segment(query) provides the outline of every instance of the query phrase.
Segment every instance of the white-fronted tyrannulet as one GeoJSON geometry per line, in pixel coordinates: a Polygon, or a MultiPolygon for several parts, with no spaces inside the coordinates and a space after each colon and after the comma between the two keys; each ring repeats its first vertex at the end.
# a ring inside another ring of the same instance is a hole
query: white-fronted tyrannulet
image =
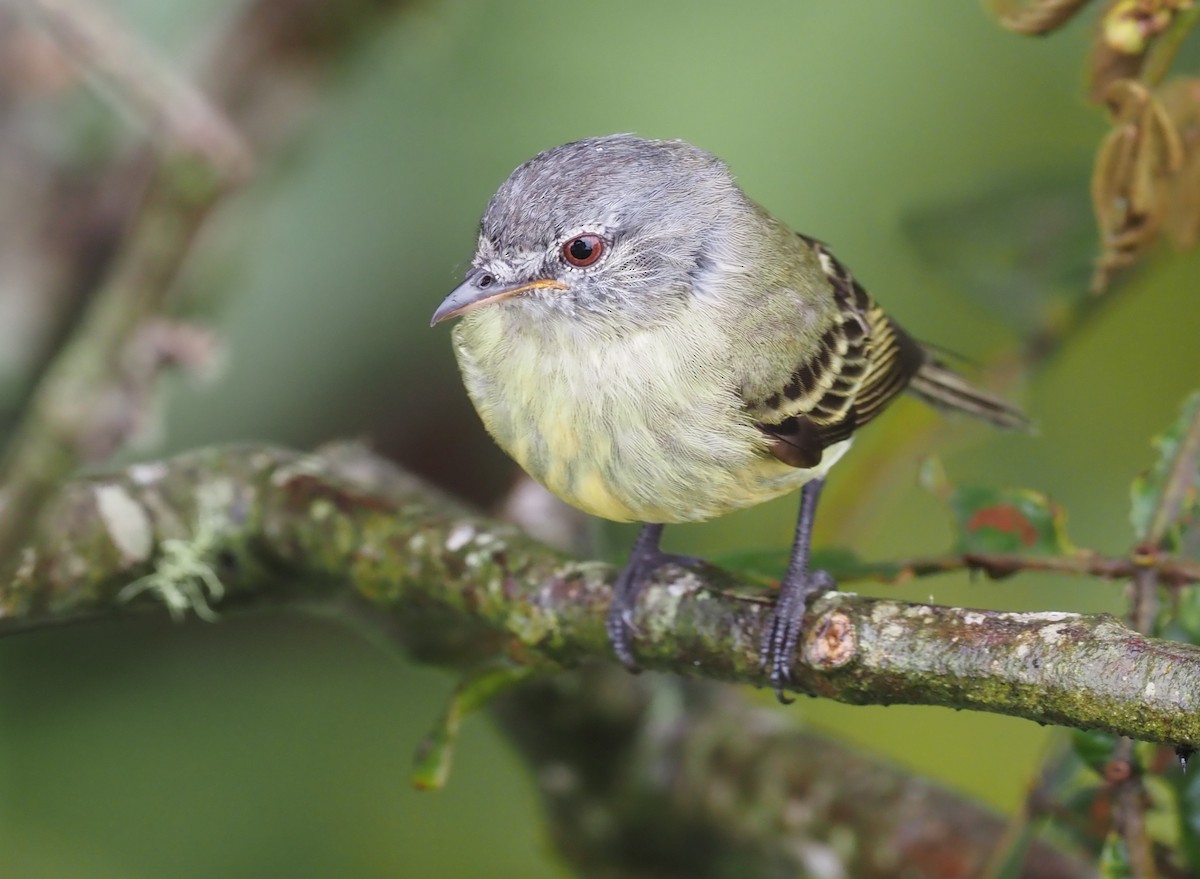
{"type": "Polygon", "coordinates": [[[688,144],[618,135],[580,141],[545,151],[517,168],[493,196],[482,218],[477,249],[465,279],[437,308],[432,323],[463,316],[454,333],[454,348],[470,398],[492,436],[529,474],[567,502],[601,518],[645,523],[616,587],[607,625],[618,658],[633,668],[633,606],[642,583],[661,565],[678,559],[658,548],[664,523],[702,520],[757,504],[803,486],[800,515],[790,564],[762,644],[762,658],[781,697],[790,673],[808,595],[835,586],[827,572],[809,570],[808,558],[815,507],[826,471],[847,451],[853,434],[906,388],[935,405],[966,411],[1006,428],[1027,426],[1017,409],[968,385],[887,317],[823,244],[792,231],[742,194],[723,162],[688,144]]]}

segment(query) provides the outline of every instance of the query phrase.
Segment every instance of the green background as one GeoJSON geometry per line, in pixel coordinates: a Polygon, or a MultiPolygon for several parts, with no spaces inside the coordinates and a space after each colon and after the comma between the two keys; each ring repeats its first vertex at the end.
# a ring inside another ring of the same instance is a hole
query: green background
{"type": "MultiPolygon", "coordinates": [[[[159,443],[135,452],[141,458],[216,442],[261,439],[305,448],[336,437],[368,437],[390,456],[484,505],[497,501],[515,473],[482,432],[457,378],[446,327],[428,329],[429,314],[467,266],[484,202],[513,167],[542,148],[584,136],[620,131],[687,139],[726,159],[749,194],[798,228],[829,243],[870,291],[913,333],[983,362],[1019,343],[1027,302],[1078,294],[1094,253],[1086,180],[1106,119],[1082,97],[1090,20],[1043,40],[1005,33],[981,6],[952,0],[919,3],[459,2],[422,2],[396,15],[342,64],[299,146],[263,165],[253,185],[216,213],[180,286],[183,305],[219,327],[227,346],[222,371],[206,384],[171,380],[159,443]],[[1027,279],[1018,243],[1032,237],[1049,248],[1045,266],[1027,279]],[[1043,240],[1036,225],[1052,197],[1063,218],[1043,240]]],[[[447,674],[414,666],[334,623],[274,614],[213,624],[123,621],[25,635],[0,641],[0,843],[5,875],[76,877],[342,876],[564,876],[540,829],[533,782],[483,717],[468,721],[448,789],[420,795],[407,787],[411,754],[453,682],[447,674]]],[[[1199,382],[1197,257],[1161,249],[1151,270],[1132,277],[1032,379],[1008,390],[1037,417],[1037,438],[997,435],[963,422],[936,433],[933,448],[898,442],[927,420],[917,403],[898,404],[834,473],[818,542],[847,544],[871,559],[937,552],[950,537],[939,502],[915,486],[921,455],[938,454],[955,482],[1025,485],[1047,491],[1065,506],[1076,542],[1119,554],[1129,545],[1128,481],[1152,459],[1148,440],[1199,382]],[[880,486],[876,466],[894,444],[897,456],[880,486]]],[[[1054,731],[1013,719],[926,708],[858,708],[805,699],[786,716],[878,753],[1007,811],[1018,803],[1054,731]]],[[[1120,586],[1025,575],[996,584],[947,576],[881,592],[943,603],[1014,609],[1117,610],[1120,586]]],[[[170,58],[195,58],[231,18],[233,4],[128,0],[113,7],[170,58]]],[[[794,497],[712,523],[674,529],[669,548],[711,555],[758,546],[786,546],[794,523],[794,497]]],[[[615,530],[608,541],[618,552],[628,534],[615,530]]]]}

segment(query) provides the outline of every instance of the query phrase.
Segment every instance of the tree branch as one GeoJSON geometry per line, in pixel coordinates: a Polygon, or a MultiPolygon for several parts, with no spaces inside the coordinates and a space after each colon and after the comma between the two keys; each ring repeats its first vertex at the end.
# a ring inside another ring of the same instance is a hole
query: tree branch
{"type": "MultiPolygon", "coordinates": [[[[730,876],[852,876],[858,879],[960,879],[983,876],[989,857],[1004,838],[1004,823],[996,815],[933,784],[816,735],[803,733],[780,721],[779,711],[753,702],[736,689],[658,676],[632,679],[620,669],[591,665],[579,673],[539,678],[497,699],[493,713],[533,770],[559,851],[587,877],[717,879],[730,876]]],[[[1077,860],[1036,841],[1024,853],[1022,867],[1005,875],[1036,879],[1085,879],[1095,872],[1083,859],[1077,860]]]]}
{"type": "MultiPolygon", "coordinates": [[[[502,653],[523,664],[573,663],[610,656],[604,625],[614,571],[605,563],[570,561],[506,526],[472,514],[357,446],[338,446],[313,455],[256,447],[213,449],[69,484],[51,508],[37,543],[27,553],[17,577],[0,590],[0,633],[118,612],[122,588],[151,572],[145,592],[194,607],[206,601],[197,579],[220,579],[223,608],[284,602],[355,613],[396,636],[416,658],[454,666],[502,653]],[[178,564],[180,546],[191,553],[188,564],[178,564]]],[[[1200,647],[1141,636],[1108,615],[979,611],[828,593],[813,603],[793,673],[798,690],[856,704],[933,704],[993,712],[1194,748],[1200,745],[1200,647]]],[[[662,570],[639,604],[635,652],[643,666],[689,676],[764,685],[756,648],[771,600],[716,568],[662,570]]],[[[129,606],[153,606],[145,596],[129,606]]]]}

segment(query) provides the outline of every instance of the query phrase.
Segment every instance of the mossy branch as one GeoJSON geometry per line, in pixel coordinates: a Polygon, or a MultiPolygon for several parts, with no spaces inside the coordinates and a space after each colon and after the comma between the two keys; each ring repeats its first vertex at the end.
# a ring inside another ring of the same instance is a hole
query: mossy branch
{"type": "Polygon", "coordinates": [[[939,879],[1006,876],[1024,879],[1083,879],[1096,876],[1091,857],[1069,854],[1039,840],[1024,839],[1008,873],[991,872],[990,863],[1012,848],[1002,819],[985,808],[917,776],[818,735],[800,732],[764,700],[748,698],[745,690],[660,676],[632,678],[617,667],[593,664],[576,673],[540,676],[495,699],[491,713],[532,769],[558,849],[579,874],[589,877],[723,879],[730,877],[854,876],[858,879],[939,879]]]}
{"type": "MultiPolygon", "coordinates": [[[[312,455],[261,447],[218,448],[70,483],[52,505],[36,544],[27,550],[15,579],[0,589],[0,634],[156,605],[155,592],[176,609],[219,599],[222,612],[280,602],[346,612],[395,636],[417,659],[458,666],[500,654],[525,664],[574,664],[587,659],[611,659],[604,624],[614,570],[604,563],[572,561],[505,526],[470,512],[357,446],[337,446],[312,455]],[[127,603],[130,582],[145,586],[127,603]]],[[[830,593],[813,602],[794,672],[797,690],[856,704],[932,704],[1021,716],[1035,721],[1100,730],[1189,749],[1200,747],[1200,647],[1141,636],[1108,615],[979,611],[830,593]]],[[[756,648],[771,598],[713,567],[662,570],[638,607],[636,653],[643,666],[689,676],[764,685],[756,648]]]]}

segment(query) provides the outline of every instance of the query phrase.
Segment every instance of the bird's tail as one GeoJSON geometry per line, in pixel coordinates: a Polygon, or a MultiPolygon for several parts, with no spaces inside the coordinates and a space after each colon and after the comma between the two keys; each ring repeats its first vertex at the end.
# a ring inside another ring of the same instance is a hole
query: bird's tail
{"type": "Polygon", "coordinates": [[[1030,432],[1034,429],[1031,420],[1019,409],[999,398],[973,387],[958,374],[945,366],[930,351],[929,358],[911,379],[908,389],[925,402],[937,408],[964,412],[1002,428],[1030,432]]]}

